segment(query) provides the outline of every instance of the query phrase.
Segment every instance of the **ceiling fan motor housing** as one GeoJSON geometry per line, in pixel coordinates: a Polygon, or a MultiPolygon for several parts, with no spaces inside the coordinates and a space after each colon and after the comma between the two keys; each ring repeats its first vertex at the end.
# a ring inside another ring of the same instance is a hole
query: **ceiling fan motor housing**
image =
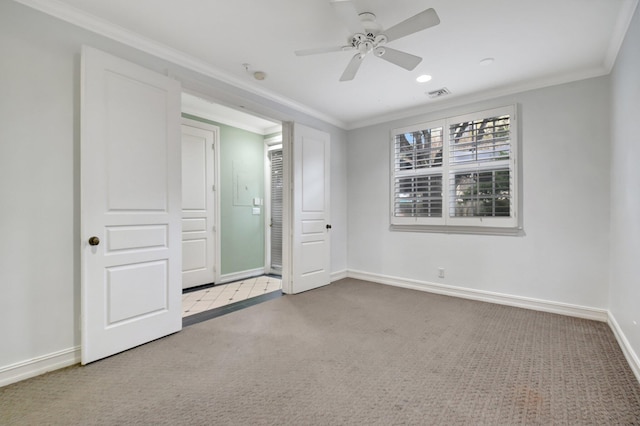
{"type": "Polygon", "coordinates": [[[384,49],[378,47],[387,42],[387,38],[385,35],[380,33],[382,29],[379,23],[377,23],[375,15],[367,12],[359,15],[364,29],[367,33],[357,33],[351,36],[351,45],[355,48],[362,54],[366,54],[376,49],[376,56],[382,56],[384,53],[384,49]]]}

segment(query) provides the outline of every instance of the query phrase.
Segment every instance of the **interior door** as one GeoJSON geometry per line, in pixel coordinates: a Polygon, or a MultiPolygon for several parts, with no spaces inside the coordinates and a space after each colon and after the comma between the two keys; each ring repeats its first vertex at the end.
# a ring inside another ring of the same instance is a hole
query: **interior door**
{"type": "Polygon", "coordinates": [[[298,293],[322,286],[330,283],[330,231],[331,227],[329,218],[330,208],[330,137],[327,133],[295,123],[293,129],[293,214],[292,269],[292,293],[298,293]]]}
{"type": "Polygon", "coordinates": [[[92,48],[82,47],[81,124],[81,235],[83,240],[81,253],[82,273],[81,283],[82,303],[82,364],[91,362],[180,330],[181,326],[181,203],[180,84],[174,80],[92,48]]]}
{"type": "Polygon", "coordinates": [[[189,120],[185,120],[182,125],[182,272],[182,288],[187,288],[215,282],[215,261],[216,257],[215,242],[215,162],[215,149],[218,132],[217,128],[189,120]]]}

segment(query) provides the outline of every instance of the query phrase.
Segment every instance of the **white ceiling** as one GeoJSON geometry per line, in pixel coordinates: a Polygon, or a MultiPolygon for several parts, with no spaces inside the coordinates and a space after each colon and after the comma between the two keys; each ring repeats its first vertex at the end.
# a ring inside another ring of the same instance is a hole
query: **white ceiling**
{"type": "Polygon", "coordinates": [[[392,42],[389,46],[424,58],[414,71],[408,71],[372,56],[366,58],[354,81],[337,81],[354,52],[338,52],[302,57],[294,56],[294,50],[346,44],[349,33],[327,0],[50,0],[16,0],[99,32],[126,34],[128,39],[139,36],[159,47],[167,47],[193,62],[205,67],[222,80],[296,108],[345,128],[355,128],[384,118],[395,117],[439,107],[449,102],[484,98],[606,74],[610,71],[638,0],[353,0],[357,12],[373,12],[384,29],[428,8],[435,8],[442,22],[437,26],[392,42]],[[431,100],[425,92],[447,87],[452,95],[431,100]],[[419,84],[414,79],[421,74],[431,74],[431,82],[419,84]],[[264,81],[254,80],[253,71],[263,71],[268,75],[264,81]],[[479,61],[490,57],[496,59],[491,65],[482,66],[479,61]],[[249,64],[249,73],[242,64],[249,64]]]}

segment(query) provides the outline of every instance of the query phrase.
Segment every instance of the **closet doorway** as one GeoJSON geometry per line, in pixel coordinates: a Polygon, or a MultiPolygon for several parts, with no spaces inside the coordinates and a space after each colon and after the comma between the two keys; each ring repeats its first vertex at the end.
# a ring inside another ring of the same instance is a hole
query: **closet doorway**
{"type": "Polygon", "coordinates": [[[282,124],[219,104],[201,95],[182,92],[182,116],[185,121],[214,131],[214,144],[199,134],[183,136],[183,188],[185,215],[183,222],[183,265],[184,271],[183,316],[202,316],[218,308],[231,309],[231,305],[243,305],[251,303],[250,299],[259,299],[273,292],[280,294],[282,266],[283,178],[282,124]],[[198,160],[213,158],[214,166],[214,181],[205,180],[205,161],[198,160]],[[212,261],[212,275],[195,277],[195,269],[202,269],[205,262],[212,261]],[[215,244],[210,251],[204,249],[204,237],[196,232],[195,223],[201,226],[196,230],[211,237],[215,244]],[[200,217],[186,217],[186,210],[195,210],[191,203],[197,206],[200,217]],[[213,196],[214,202],[202,209],[203,199],[213,196]],[[272,250],[271,236],[279,240],[272,250]],[[272,182],[272,161],[277,179],[272,182]],[[208,220],[203,220],[205,210],[211,215],[208,220]],[[195,278],[187,282],[187,274],[195,278]],[[274,225],[279,231],[272,232],[274,225]],[[275,196],[275,204],[270,202],[275,196]],[[275,216],[272,207],[278,212],[275,216]]]}

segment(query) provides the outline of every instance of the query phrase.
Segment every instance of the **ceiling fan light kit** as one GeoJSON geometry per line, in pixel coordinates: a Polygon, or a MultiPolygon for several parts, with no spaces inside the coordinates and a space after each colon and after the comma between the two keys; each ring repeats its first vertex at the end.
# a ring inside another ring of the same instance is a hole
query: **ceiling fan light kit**
{"type": "Polygon", "coordinates": [[[353,35],[349,39],[349,44],[345,46],[328,47],[307,49],[295,51],[296,56],[302,56],[340,51],[357,50],[339,80],[346,81],[353,80],[364,58],[371,52],[376,56],[407,70],[413,70],[423,59],[414,55],[387,47],[386,43],[415,33],[439,24],[440,20],[434,9],[429,8],[399,23],[384,31],[373,13],[368,12],[358,13],[353,3],[348,0],[331,0],[330,2],[338,16],[353,35]]]}

